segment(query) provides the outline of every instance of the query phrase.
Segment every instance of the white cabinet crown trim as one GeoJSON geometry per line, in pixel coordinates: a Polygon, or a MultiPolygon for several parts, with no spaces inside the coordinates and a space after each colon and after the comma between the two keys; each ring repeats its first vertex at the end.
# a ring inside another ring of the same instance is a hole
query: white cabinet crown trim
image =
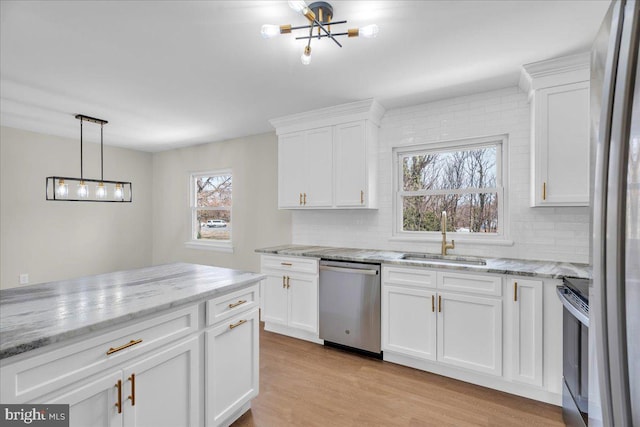
{"type": "Polygon", "coordinates": [[[276,134],[279,135],[326,126],[331,126],[339,124],[361,120],[369,120],[378,127],[386,110],[374,99],[366,99],[368,100],[359,101],[290,115],[269,120],[270,124],[276,129],[276,134]]]}
{"type": "Polygon", "coordinates": [[[580,81],[588,81],[590,77],[590,52],[579,54],[526,64],[522,66],[521,74],[519,82],[519,87],[528,94],[530,99],[534,91],[538,89],[580,81]]]}

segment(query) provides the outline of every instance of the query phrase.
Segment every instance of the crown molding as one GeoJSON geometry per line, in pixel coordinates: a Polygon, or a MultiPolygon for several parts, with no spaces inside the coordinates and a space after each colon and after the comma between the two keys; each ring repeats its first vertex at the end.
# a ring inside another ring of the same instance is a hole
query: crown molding
{"type": "Polygon", "coordinates": [[[572,82],[583,81],[589,80],[590,70],[590,52],[583,53],[526,64],[522,66],[519,83],[519,87],[531,96],[536,89],[564,84],[572,82]]]}
{"type": "Polygon", "coordinates": [[[314,128],[335,125],[360,120],[368,120],[377,126],[380,126],[380,121],[386,110],[373,98],[305,112],[272,119],[268,122],[276,129],[278,135],[314,128]]]}

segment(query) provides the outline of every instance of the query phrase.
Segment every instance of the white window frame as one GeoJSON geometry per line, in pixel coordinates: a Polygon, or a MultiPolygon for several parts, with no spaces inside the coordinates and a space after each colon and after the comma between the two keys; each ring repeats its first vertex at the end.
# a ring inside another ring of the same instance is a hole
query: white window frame
{"type": "MultiPolygon", "coordinates": [[[[196,239],[193,234],[197,221],[197,210],[223,210],[225,209],[210,207],[197,207],[197,196],[195,188],[196,179],[200,177],[206,177],[222,175],[231,175],[233,182],[233,173],[231,169],[222,169],[203,172],[191,172],[189,178],[189,213],[188,230],[189,234],[188,239],[185,243],[186,248],[197,249],[233,253],[233,228],[230,233],[230,239],[225,241],[220,241],[201,239],[196,239]]],[[[234,223],[233,218],[233,189],[232,191],[232,205],[230,213],[232,228],[234,223]]]]}
{"type": "MultiPolygon", "coordinates": [[[[496,188],[486,188],[487,192],[496,192],[498,199],[498,233],[469,233],[447,232],[447,239],[454,239],[458,243],[470,243],[511,246],[514,242],[509,238],[508,185],[508,135],[495,135],[495,136],[479,137],[445,141],[417,145],[399,146],[393,147],[393,220],[392,241],[406,241],[427,242],[440,241],[442,236],[440,231],[403,231],[402,197],[410,195],[426,195],[451,194],[452,190],[435,190],[412,192],[407,192],[402,189],[403,178],[402,157],[413,154],[444,152],[496,146],[496,188]]],[[[476,193],[478,189],[462,189],[458,193],[476,193]]]]}

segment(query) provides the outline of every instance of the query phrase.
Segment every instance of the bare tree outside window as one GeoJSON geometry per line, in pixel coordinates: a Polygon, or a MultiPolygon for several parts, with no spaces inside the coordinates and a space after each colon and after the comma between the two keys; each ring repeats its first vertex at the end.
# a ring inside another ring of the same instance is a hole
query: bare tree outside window
{"type": "Polygon", "coordinates": [[[231,241],[232,221],[232,175],[228,172],[216,174],[215,173],[192,175],[193,196],[192,205],[192,227],[194,240],[227,242],[231,241]]]}
{"type": "Polygon", "coordinates": [[[399,171],[398,207],[402,225],[398,228],[403,232],[441,232],[442,211],[446,211],[448,218],[447,232],[499,234],[499,197],[502,193],[500,167],[501,143],[485,144],[451,149],[398,151],[399,171]]]}

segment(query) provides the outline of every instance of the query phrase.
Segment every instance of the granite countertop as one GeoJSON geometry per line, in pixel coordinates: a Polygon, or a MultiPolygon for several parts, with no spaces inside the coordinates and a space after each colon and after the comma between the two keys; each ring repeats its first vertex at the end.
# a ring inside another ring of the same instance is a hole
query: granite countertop
{"type": "MultiPolygon", "coordinates": [[[[274,254],[286,256],[299,256],[330,260],[377,263],[436,268],[481,272],[560,279],[564,277],[573,277],[585,279],[591,279],[591,267],[586,264],[581,264],[561,262],[525,260],[498,258],[484,258],[487,265],[450,264],[443,262],[431,262],[427,260],[414,261],[401,259],[406,252],[319,246],[290,245],[257,249],[256,252],[266,254],[274,254]]],[[[456,259],[457,255],[447,255],[449,259],[456,259]]]]}
{"type": "Polygon", "coordinates": [[[67,339],[75,337],[175,307],[211,298],[237,290],[262,279],[263,275],[231,269],[182,263],[164,265],[74,279],[0,290],[0,360],[5,358],[67,339]]]}

